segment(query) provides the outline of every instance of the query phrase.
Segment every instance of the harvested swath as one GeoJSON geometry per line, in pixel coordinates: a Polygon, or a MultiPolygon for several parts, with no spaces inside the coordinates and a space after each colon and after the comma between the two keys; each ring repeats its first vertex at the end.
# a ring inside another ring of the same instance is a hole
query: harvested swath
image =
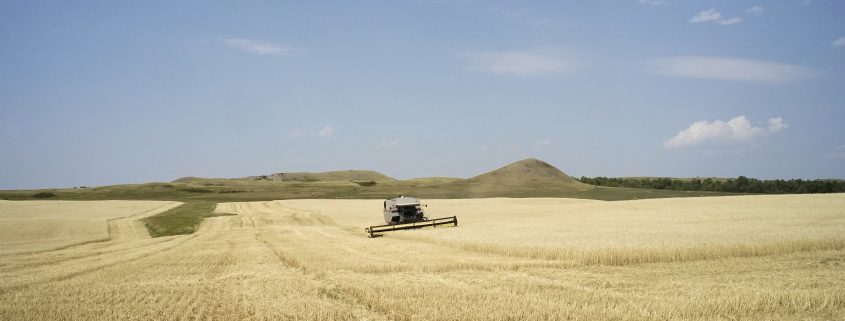
{"type": "Polygon", "coordinates": [[[811,234],[826,231],[819,224],[843,231],[842,194],[828,198],[780,197],[769,198],[702,199],[702,203],[609,203],[579,200],[541,199],[431,200],[427,209],[433,215],[456,214],[463,218],[461,227],[399,232],[376,240],[367,238],[360,227],[380,220],[381,201],[304,200],[218,204],[217,211],[236,214],[207,218],[193,235],[88,244],[57,251],[5,257],[0,266],[0,319],[19,320],[148,320],[171,319],[232,320],[608,320],[817,320],[840,319],[845,313],[845,250],[813,247],[748,255],[732,255],[731,244],[748,246],[818,240],[811,234]],[[639,250],[681,249],[691,244],[723,255],[641,264],[652,260],[639,250]],[[645,256],[646,260],[617,264],[587,261],[599,251],[627,251],[629,258],[645,256]],[[641,217],[639,225],[630,226],[631,235],[602,240],[632,215],[641,217]],[[647,233],[660,222],[689,233],[664,235],[666,228],[647,233]],[[776,213],[754,212],[769,203],[776,213]],[[781,228],[785,236],[768,235],[768,229],[781,228]],[[677,218],[657,210],[665,207],[680,214],[677,218]],[[584,232],[564,227],[579,222],[584,232]],[[738,226],[720,234],[710,229],[738,226]],[[579,252],[542,252],[568,248],[579,252]],[[525,256],[534,246],[541,252],[525,256]],[[715,213],[733,208],[732,215],[715,213]],[[509,235],[499,230],[509,223],[509,235]],[[575,235],[586,239],[567,243],[575,235]],[[662,242],[675,239],[680,247],[662,242]],[[624,240],[633,247],[615,246],[624,240]],[[462,248],[466,244],[490,249],[462,248]],[[554,234],[563,231],[575,233],[567,236],[554,234]],[[707,216],[693,221],[694,213],[707,216]],[[761,215],[772,215],[770,224],[761,215]]]}
{"type": "MultiPolygon", "coordinates": [[[[461,223],[459,229],[433,229],[392,233],[386,237],[426,242],[471,251],[518,257],[551,259],[588,264],[618,265],[657,262],[673,262],[744,256],[757,256],[817,250],[835,250],[845,248],[845,194],[750,196],[661,199],[613,202],[567,199],[510,199],[426,200],[429,217],[458,215],[461,223]]],[[[379,223],[380,201],[364,200],[286,200],[282,205],[314,211],[333,218],[338,224],[361,227],[379,223]]]]}
{"type": "Polygon", "coordinates": [[[166,211],[182,204],[178,202],[156,201],[0,201],[0,254],[28,253],[58,249],[80,244],[127,238],[149,238],[148,230],[137,220],[166,211]]]}

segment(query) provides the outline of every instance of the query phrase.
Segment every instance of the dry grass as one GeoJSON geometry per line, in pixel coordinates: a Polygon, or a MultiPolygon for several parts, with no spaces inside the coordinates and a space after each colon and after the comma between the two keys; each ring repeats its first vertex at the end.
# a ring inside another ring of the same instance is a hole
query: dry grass
{"type": "MultiPolygon", "coordinates": [[[[617,265],[632,263],[671,262],[728,257],[780,254],[812,250],[845,248],[845,198],[843,194],[756,196],[662,199],[612,202],[569,199],[507,199],[429,200],[427,211],[429,217],[458,215],[461,229],[439,229],[394,233],[387,237],[433,243],[464,250],[524,257],[574,261],[580,263],[617,265]]],[[[381,203],[377,200],[288,200],[280,204],[320,213],[330,217],[343,225],[358,226],[381,224],[376,213],[381,203]]]]}
{"type": "Polygon", "coordinates": [[[139,201],[0,201],[0,255],[19,253],[28,253],[52,250],[85,243],[104,241],[112,239],[149,237],[145,228],[136,220],[163,212],[181,204],[177,202],[139,201]]]}
{"type": "Polygon", "coordinates": [[[44,253],[6,256],[0,265],[0,319],[21,320],[147,320],[170,319],[235,320],[783,320],[841,320],[845,314],[845,250],[839,245],[845,228],[845,195],[719,198],[605,203],[579,200],[543,199],[443,200],[429,201],[431,216],[458,214],[461,227],[399,232],[383,238],[368,239],[360,228],[379,223],[381,201],[310,200],[219,204],[218,210],[239,215],[208,218],[194,235],[87,244],[44,253]]]}

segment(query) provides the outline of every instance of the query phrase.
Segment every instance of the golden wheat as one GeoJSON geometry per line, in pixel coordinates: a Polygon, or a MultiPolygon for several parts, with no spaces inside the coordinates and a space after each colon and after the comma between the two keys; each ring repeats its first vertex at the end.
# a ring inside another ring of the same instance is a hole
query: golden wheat
{"type": "Polygon", "coordinates": [[[85,244],[54,251],[4,256],[0,264],[0,319],[23,320],[457,320],[836,320],[845,317],[845,250],[842,245],[845,228],[845,195],[738,197],[620,202],[544,199],[430,200],[429,216],[459,215],[460,227],[398,232],[382,238],[368,239],[361,228],[380,222],[381,200],[308,200],[219,204],[218,211],[238,214],[207,219],[194,235],[147,239],[132,239],[85,244]]]}
{"type": "Polygon", "coordinates": [[[119,238],[138,238],[149,237],[145,228],[136,220],[166,211],[181,204],[177,202],[155,201],[0,201],[0,255],[18,253],[30,253],[62,248],[70,246],[119,238]]]}

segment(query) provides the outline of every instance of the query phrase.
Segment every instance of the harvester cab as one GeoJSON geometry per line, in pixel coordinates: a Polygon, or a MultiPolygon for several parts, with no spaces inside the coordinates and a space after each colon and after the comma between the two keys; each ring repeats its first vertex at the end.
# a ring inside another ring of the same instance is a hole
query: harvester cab
{"type": "Polygon", "coordinates": [[[418,222],[426,220],[422,206],[417,198],[401,196],[400,197],[384,201],[384,219],[387,224],[397,224],[418,222]]]}
{"type": "Polygon", "coordinates": [[[383,204],[383,209],[385,225],[371,226],[365,229],[370,238],[380,236],[384,232],[427,227],[450,224],[457,227],[457,220],[456,216],[432,219],[426,218],[423,208],[425,206],[420,203],[419,199],[412,197],[401,196],[396,198],[385,200],[383,204]]]}

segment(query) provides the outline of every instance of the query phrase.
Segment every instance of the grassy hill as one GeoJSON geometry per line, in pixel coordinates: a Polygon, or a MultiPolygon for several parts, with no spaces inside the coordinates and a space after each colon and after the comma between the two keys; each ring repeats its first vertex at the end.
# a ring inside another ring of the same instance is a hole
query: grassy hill
{"type": "Polygon", "coordinates": [[[377,198],[387,198],[402,194],[426,198],[532,197],[564,197],[609,200],[674,197],[725,195],[725,193],[691,192],[682,191],[600,187],[581,183],[548,163],[535,159],[525,159],[467,179],[438,177],[403,180],[396,180],[375,171],[337,171],[321,173],[286,173],[273,181],[272,175],[233,179],[185,177],[166,183],[127,184],[87,188],[0,191],[0,199],[64,199],[87,200],[112,199],[133,199],[222,202],[231,201],[252,201],[282,199],[325,198],[377,198]]]}
{"type": "Polygon", "coordinates": [[[731,195],[727,193],[621,188],[595,186],[581,183],[548,163],[535,159],[526,159],[468,179],[436,177],[405,180],[397,180],[373,171],[339,171],[320,173],[289,173],[233,179],[185,177],[166,183],[129,184],[86,188],[0,191],[0,199],[14,200],[33,199],[86,200],[166,200],[181,201],[187,204],[144,220],[152,235],[159,236],[193,233],[204,217],[215,216],[213,209],[217,202],[258,201],[285,199],[381,199],[405,195],[431,199],[503,197],[560,197],[605,200],[609,201],[653,198],[731,195]]]}
{"type": "Polygon", "coordinates": [[[503,167],[453,184],[464,186],[471,195],[506,196],[510,193],[524,194],[539,191],[545,191],[549,193],[564,193],[590,190],[592,186],[579,182],[555,167],[543,161],[531,158],[512,163],[503,167]]]}
{"type": "Polygon", "coordinates": [[[372,181],[376,182],[391,181],[397,180],[376,171],[366,170],[344,170],[342,171],[314,172],[301,172],[277,173],[268,175],[250,176],[242,178],[229,179],[189,177],[180,178],[172,181],[178,183],[204,183],[229,180],[254,181],[293,182],[359,182],[372,181]]]}
{"type": "Polygon", "coordinates": [[[406,180],[409,184],[424,185],[428,185],[448,183],[464,180],[462,178],[446,177],[423,177],[421,178],[414,178],[406,180]]]}

